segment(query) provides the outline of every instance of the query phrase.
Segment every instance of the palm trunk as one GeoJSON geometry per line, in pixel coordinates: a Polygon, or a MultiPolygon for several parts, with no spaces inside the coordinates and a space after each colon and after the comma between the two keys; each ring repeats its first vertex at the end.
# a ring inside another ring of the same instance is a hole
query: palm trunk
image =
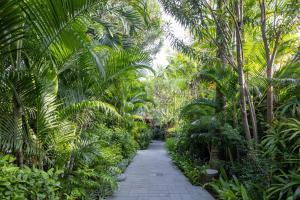
{"type": "MultiPolygon", "coordinates": [[[[19,124],[22,123],[21,116],[21,108],[20,104],[19,104],[16,96],[14,94],[13,101],[13,105],[14,107],[13,114],[16,132],[20,131],[18,129],[23,125],[19,124]]],[[[23,167],[24,162],[23,153],[22,148],[23,150],[23,144],[21,144],[21,145],[18,150],[17,148],[15,153],[17,165],[20,167],[23,167]]],[[[22,141],[21,141],[22,143],[24,142],[22,141]]]]}
{"type": "Polygon", "coordinates": [[[233,163],[234,159],[233,161],[233,158],[230,147],[227,147],[226,150],[227,150],[230,162],[233,163]]]}
{"type": "MultiPolygon", "coordinates": [[[[223,33],[222,28],[223,28],[221,23],[216,23],[217,30],[216,31],[216,39],[218,48],[216,57],[219,58],[221,66],[224,68],[226,67],[225,57],[224,53],[225,50],[224,43],[222,35],[223,33]]],[[[216,114],[220,113],[225,111],[226,101],[226,99],[224,95],[221,91],[221,89],[219,85],[217,85],[216,88],[216,94],[215,99],[217,106],[215,110],[216,114]]],[[[219,158],[219,151],[218,147],[212,144],[211,146],[210,157],[210,162],[214,160],[218,160],[219,158]]],[[[217,5],[218,6],[217,9],[221,12],[222,12],[223,6],[223,0],[218,0],[217,5]]]]}
{"type": "Polygon", "coordinates": [[[274,102],[273,87],[272,83],[273,75],[273,67],[279,44],[281,33],[280,31],[276,32],[275,43],[273,48],[273,52],[271,54],[270,46],[267,35],[267,27],[266,20],[267,22],[266,15],[266,5],[265,0],[261,0],[259,1],[260,7],[260,11],[261,11],[260,15],[261,21],[261,32],[264,45],[265,55],[265,57],[267,68],[266,72],[267,76],[267,84],[268,82],[267,89],[267,121],[270,125],[271,124],[273,120],[273,112],[274,102]]]}
{"type": "Polygon", "coordinates": [[[75,159],[73,153],[72,153],[69,160],[67,169],[68,169],[69,172],[72,172],[75,164],[75,159]]]}
{"type": "Polygon", "coordinates": [[[244,75],[243,68],[239,66],[238,69],[239,76],[240,94],[240,101],[241,111],[243,126],[245,132],[245,136],[247,140],[249,140],[251,139],[251,135],[248,120],[247,115],[246,102],[245,85],[245,79],[244,75]]]}
{"type": "Polygon", "coordinates": [[[256,113],[253,101],[251,97],[251,94],[250,94],[248,86],[246,86],[247,100],[249,105],[250,111],[250,115],[252,126],[252,131],[253,137],[257,143],[258,138],[257,127],[257,122],[256,113]]]}
{"type": "Polygon", "coordinates": [[[246,89],[246,83],[244,71],[243,69],[244,65],[243,50],[242,39],[243,19],[243,0],[239,0],[236,5],[236,17],[237,21],[236,28],[236,40],[237,60],[238,74],[239,78],[240,94],[240,99],[241,111],[243,126],[245,132],[245,136],[247,140],[251,140],[251,135],[247,116],[246,97],[247,96],[246,89]]]}
{"type": "Polygon", "coordinates": [[[270,72],[268,72],[267,75],[268,82],[267,97],[267,121],[270,125],[272,123],[273,119],[273,100],[274,102],[273,97],[273,86],[271,84],[272,76],[270,72]]]}
{"type": "Polygon", "coordinates": [[[211,144],[210,155],[210,161],[208,162],[210,162],[214,161],[219,160],[219,150],[217,146],[213,144],[211,144]]]}
{"type": "MultiPolygon", "coordinates": [[[[19,95],[14,83],[12,84],[13,96],[12,102],[13,110],[12,112],[14,123],[15,128],[16,134],[19,134],[19,129],[23,129],[23,124],[22,107],[20,102],[19,95]]],[[[17,52],[16,57],[16,61],[14,58],[13,53],[9,53],[10,60],[12,67],[13,70],[16,70],[17,67],[20,67],[21,63],[21,53],[20,49],[21,49],[23,45],[23,41],[19,39],[16,43],[18,51],[17,52]]],[[[24,165],[24,156],[23,152],[24,144],[24,138],[22,134],[21,141],[21,145],[17,149],[16,145],[13,150],[15,151],[16,161],[16,162],[19,167],[23,167],[24,165]]],[[[10,45],[8,49],[11,49],[10,45]]]]}
{"type": "MultiPolygon", "coordinates": [[[[216,33],[217,51],[217,57],[220,61],[220,63],[223,69],[227,68],[226,67],[226,58],[225,51],[226,47],[225,46],[225,41],[222,39],[224,38],[223,36],[225,29],[224,25],[221,23],[216,23],[216,33]]],[[[216,100],[217,106],[216,113],[222,112],[225,111],[226,103],[226,99],[224,95],[221,91],[219,86],[217,84],[216,91],[216,100]]],[[[218,0],[217,5],[217,11],[218,9],[219,13],[223,13],[223,9],[224,9],[223,3],[227,3],[226,2],[225,0],[218,0]]],[[[223,16],[221,15],[220,15],[219,18],[223,16]]]]}
{"type": "Polygon", "coordinates": [[[219,86],[216,86],[216,95],[215,100],[217,105],[216,109],[216,113],[219,113],[225,111],[226,101],[226,99],[224,95],[221,91],[219,86]]]}
{"type": "Polygon", "coordinates": [[[238,114],[236,103],[237,105],[237,103],[234,99],[233,106],[233,127],[236,128],[238,127],[238,114]]]}
{"type": "Polygon", "coordinates": [[[266,23],[266,13],[265,0],[261,0],[263,1],[260,1],[260,5],[261,15],[260,14],[261,20],[261,30],[263,42],[264,43],[265,57],[267,68],[266,73],[267,71],[267,122],[270,123],[272,122],[273,118],[273,89],[271,83],[273,71],[272,69],[272,65],[270,62],[270,51],[269,44],[267,36],[266,23]]]}

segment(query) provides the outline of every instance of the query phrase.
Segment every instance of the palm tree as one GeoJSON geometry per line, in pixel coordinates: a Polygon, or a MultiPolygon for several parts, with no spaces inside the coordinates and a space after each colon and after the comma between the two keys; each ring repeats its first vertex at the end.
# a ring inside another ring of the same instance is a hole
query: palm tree
{"type": "MultiPolygon", "coordinates": [[[[192,33],[198,38],[203,41],[203,39],[209,39],[219,49],[217,53],[218,58],[223,66],[227,63],[239,74],[240,96],[240,108],[245,135],[248,140],[252,138],[248,121],[247,100],[249,103],[251,120],[252,120],[253,127],[256,127],[256,117],[251,98],[247,98],[248,94],[247,89],[247,81],[245,78],[244,65],[243,30],[243,8],[242,1],[235,4],[220,2],[214,2],[204,1],[200,2],[190,1],[180,2],[182,3],[175,2],[171,3],[171,7],[169,1],[165,1],[161,0],[162,4],[167,12],[171,14],[183,25],[189,28],[192,33]],[[216,32],[219,33],[217,37],[213,36],[216,32]],[[218,10],[213,9],[218,6],[218,10]],[[222,12],[222,15],[227,17],[220,17],[222,12]],[[235,49],[231,47],[235,45],[235,49]],[[219,44],[221,40],[222,45],[219,44]]],[[[189,55],[198,59],[203,57],[197,55],[193,49],[183,44],[178,40],[175,45],[180,47],[189,55]]],[[[253,128],[253,135],[257,135],[256,128],[253,128]]],[[[221,98],[220,93],[217,97],[221,98]]]]}
{"type": "Polygon", "coordinates": [[[268,3],[264,0],[259,1],[260,11],[260,16],[261,24],[260,22],[261,30],[261,34],[264,46],[266,67],[266,72],[268,81],[267,96],[267,120],[269,124],[272,123],[273,117],[274,98],[272,82],[274,70],[274,66],[276,61],[277,53],[281,46],[283,42],[282,37],[287,34],[291,34],[293,32],[297,31],[297,18],[295,14],[295,9],[297,9],[297,5],[295,6],[290,4],[286,1],[278,3],[278,1],[268,3]],[[271,33],[275,33],[272,36],[271,33]]]}
{"type": "Polygon", "coordinates": [[[146,54],[134,49],[130,50],[133,46],[124,39],[134,36],[135,32],[145,26],[146,14],[142,1],[133,1],[127,2],[121,1],[111,2],[91,0],[70,1],[72,0],[58,1],[48,0],[41,2],[37,0],[23,1],[6,0],[0,4],[1,16],[1,46],[0,50],[1,64],[0,78],[2,95],[0,100],[1,118],[0,132],[1,150],[7,153],[12,153],[16,155],[19,166],[24,164],[35,165],[42,168],[52,166],[54,161],[53,157],[57,145],[62,144],[64,140],[72,143],[76,140],[77,124],[84,127],[73,115],[87,109],[104,111],[120,118],[119,114],[114,106],[104,101],[105,91],[113,81],[130,71],[135,71],[142,68],[150,68],[145,64],[149,60],[146,54]],[[109,24],[106,20],[113,17],[119,21],[118,25],[109,24]],[[128,48],[127,52],[121,49],[128,48]],[[109,38],[105,37],[110,34],[109,38]]]}

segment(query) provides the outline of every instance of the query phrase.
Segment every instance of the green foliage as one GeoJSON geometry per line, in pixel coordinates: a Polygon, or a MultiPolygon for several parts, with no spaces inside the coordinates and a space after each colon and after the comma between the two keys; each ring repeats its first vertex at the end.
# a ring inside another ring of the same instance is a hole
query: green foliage
{"type": "Polygon", "coordinates": [[[300,197],[300,181],[299,168],[298,170],[290,171],[286,173],[282,171],[281,174],[277,175],[274,177],[274,181],[270,187],[268,189],[268,196],[267,194],[268,199],[283,199],[292,200],[299,199],[300,197]]]}
{"type": "Polygon", "coordinates": [[[145,123],[137,121],[133,125],[133,127],[131,131],[133,133],[135,140],[138,144],[141,149],[146,149],[149,145],[153,137],[153,133],[151,129],[145,123]]]}
{"type": "Polygon", "coordinates": [[[127,158],[127,159],[133,156],[137,149],[137,145],[135,140],[134,139],[133,135],[126,130],[121,128],[116,128],[112,131],[114,132],[112,136],[111,137],[112,144],[115,144],[119,146],[121,150],[121,155],[122,153],[123,158],[127,158]]]}
{"type": "Polygon", "coordinates": [[[298,119],[288,119],[281,122],[274,126],[264,138],[261,143],[265,152],[266,156],[270,157],[275,161],[280,164],[280,168],[275,170],[272,179],[270,186],[268,189],[268,198],[273,199],[295,199],[299,198],[299,169],[300,157],[299,152],[300,148],[299,141],[299,136],[300,125],[298,119]]]}
{"type": "Polygon", "coordinates": [[[0,3],[0,93],[0,151],[4,154],[15,155],[17,168],[8,157],[1,160],[1,176],[5,188],[1,188],[1,199],[100,199],[112,193],[117,187],[116,178],[124,169],[119,163],[128,162],[132,158],[138,147],[135,137],[145,149],[152,134],[141,125],[141,135],[131,131],[130,125],[134,120],[150,103],[151,99],[145,88],[145,83],[140,79],[144,76],[143,69],[153,71],[150,65],[150,54],[154,52],[160,44],[153,44],[161,38],[161,22],[156,1],[88,0],[44,0],[6,0],[0,3]],[[55,173],[49,168],[62,169],[62,174],[55,173]]]}
{"type": "Polygon", "coordinates": [[[222,199],[298,199],[300,194],[299,181],[300,124],[299,55],[299,4],[297,0],[287,1],[228,1],[160,0],[160,4],[153,0],[42,0],[1,0],[0,7],[0,150],[4,155],[0,160],[0,191],[3,199],[99,199],[110,195],[117,187],[116,178],[124,169],[138,148],[146,149],[153,136],[150,127],[144,123],[143,118],[149,119],[156,129],[172,131],[166,143],[174,161],[193,183],[201,184],[206,167],[224,167],[228,175],[224,175],[211,185],[222,199]],[[179,22],[190,31],[192,41],[188,44],[168,33],[171,42],[180,52],[170,59],[170,64],[156,73],[151,67],[151,59],[162,44],[162,34],[160,5],[179,22]],[[244,140],[245,124],[250,125],[253,141],[244,140]],[[275,110],[273,122],[266,120],[266,112],[275,110]],[[239,98],[245,101],[246,107],[239,105],[239,98]],[[273,109],[269,98],[274,96],[273,109]],[[236,10],[242,2],[242,12],[236,10]],[[145,70],[153,72],[152,77],[145,70]]]}
{"type": "Polygon", "coordinates": [[[117,188],[117,184],[115,178],[111,173],[111,172],[106,169],[105,170],[101,169],[104,166],[95,166],[95,168],[80,168],[74,171],[66,177],[63,182],[65,186],[64,190],[65,196],[69,199],[96,199],[105,197],[112,194],[117,188]]]}
{"type": "Polygon", "coordinates": [[[30,199],[56,200],[60,199],[61,184],[58,179],[59,175],[63,172],[52,169],[45,171],[34,168],[31,169],[27,167],[23,168],[18,167],[12,163],[16,160],[10,155],[0,156],[0,198],[9,200],[12,199],[25,199],[32,200],[30,199]]]}
{"type": "Polygon", "coordinates": [[[124,129],[118,127],[110,128],[102,124],[98,124],[80,137],[82,141],[76,150],[71,153],[72,157],[71,162],[73,162],[66,171],[63,179],[64,193],[67,199],[76,199],[80,198],[87,199],[94,199],[107,197],[110,194],[117,189],[116,177],[124,170],[121,165],[123,161],[131,158],[136,151],[137,145],[132,135],[124,129]]]}
{"type": "Polygon", "coordinates": [[[191,182],[192,184],[196,185],[200,185],[204,183],[204,179],[206,174],[206,171],[207,167],[198,165],[191,160],[186,156],[177,154],[175,150],[176,148],[175,140],[172,138],[168,138],[166,142],[166,146],[171,155],[171,157],[173,161],[178,167],[188,178],[191,182]]]}
{"type": "Polygon", "coordinates": [[[157,117],[164,127],[172,132],[167,134],[168,139],[166,145],[171,152],[176,155],[178,165],[193,171],[186,166],[196,163],[201,166],[208,165],[212,168],[223,168],[228,176],[222,176],[212,184],[214,191],[220,199],[299,199],[299,185],[298,178],[300,159],[299,154],[300,150],[299,137],[300,128],[299,115],[299,40],[298,27],[300,22],[296,12],[300,4],[295,1],[270,1],[266,0],[256,1],[247,0],[243,1],[229,1],[159,0],[165,11],[190,32],[192,36],[188,44],[176,37],[174,33],[168,33],[172,44],[179,52],[170,62],[168,66],[160,71],[160,75],[153,79],[154,91],[159,117],[155,109],[153,116],[157,117]]]}
{"type": "Polygon", "coordinates": [[[176,142],[174,138],[171,137],[166,139],[166,144],[165,142],[166,148],[167,148],[169,152],[175,152],[176,150],[176,142]]]}
{"type": "Polygon", "coordinates": [[[253,198],[248,193],[246,187],[246,186],[239,182],[239,181],[234,175],[232,180],[228,180],[228,179],[224,171],[223,172],[223,176],[213,182],[208,184],[208,186],[212,187],[212,188],[217,194],[219,199],[226,200],[250,200],[253,198]]]}
{"type": "Polygon", "coordinates": [[[197,165],[187,157],[185,156],[181,156],[174,154],[172,154],[172,159],[177,166],[182,170],[184,174],[188,177],[192,184],[197,185],[199,185],[203,184],[206,173],[207,166],[201,166],[197,165]]]}
{"type": "Polygon", "coordinates": [[[279,123],[269,130],[269,134],[266,135],[263,140],[261,144],[265,150],[266,155],[271,156],[275,159],[279,159],[279,160],[283,159],[287,160],[294,159],[299,159],[299,155],[297,155],[300,149],[300,122],[296,119],[289,119],[279,123]]]}

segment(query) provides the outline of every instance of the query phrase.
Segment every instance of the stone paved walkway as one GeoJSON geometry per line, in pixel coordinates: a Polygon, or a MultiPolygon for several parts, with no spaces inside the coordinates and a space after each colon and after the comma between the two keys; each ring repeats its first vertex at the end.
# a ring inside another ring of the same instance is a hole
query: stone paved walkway
{"type": "Polygon", "coordinates": [[[151,144],[148,150],[143,150],[139,151],[133,161],[127,169],[125,173],[126,177],[125,181],[120,183],[119,189],[110,200],[214,200],[209,193],[200,187],[194,186],[190,184],[186,177],[173,165],[164,147],[164,142],[154,141],[151,144]]]}

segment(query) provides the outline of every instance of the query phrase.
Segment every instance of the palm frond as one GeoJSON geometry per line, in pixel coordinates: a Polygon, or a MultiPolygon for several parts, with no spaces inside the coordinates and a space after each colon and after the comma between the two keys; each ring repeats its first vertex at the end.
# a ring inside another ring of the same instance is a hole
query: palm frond
{"type": "Polygon", "coordinates": [[[216,108],[217,106],[215,100],[207,99],[203,98],[199,98],[194,100],[190,103],[181,108],[180,116],[182,117],[186,116],[190,116],[194,114],[200,114],[206,111],[200,109],[201,112],[198,111],[199,107],[204,106],[210,107],[212,108],[216,108]]]}
{"type": "Polygon", "coordinates": [[[65,119],[66,119],[75,114],[79,112],[84,109],[90,108],[99,109],[107,114],[110,114],[115,117],[120,118],[121,118],[120,114],[116,111],[115,107],[107,103],[100,101],[83,101],[81,102],[72,104],[60,110],[59,114],[60,118],[65,119]]]}
{"type": "MultiPolygon", "coordinates": [[[[27,20],[37,34],[43,45],[44,49],[40,51],[43,55],[49,48],[54,55],[63,58],[68,57],[69,54],[82,48],[87,49],[102,75],[105,75],[104,70],[98,54],[94,50],[93,45],[91,45],[91,41],[86,34],[87,28],[86,22],[82,16],[85,13],[90,9],[97,4],[103,6],[104,1],[88,0],[81,0],[77,1],[67,0],[63,1],[57,0],[54,1],[48,0],[41,2],[38,0],[34,0],[30,1],[22,1],[20,5],[26,15],[27,20]]],[[[40,55],[36,57],[42,56],[40,55]]]]}
{"type": "Polygon", "coordinates": [[[149,70],[154,73],[156,72],[151,68],[149,64],[150,60],[149,55],[134,49],[130,50],[112,51],[111,51],[110,55],[105,59],[104,64],[106,73],[107,75],[105,80],[104,78],[103,84],[111,83],[122,75],[123,75],[130,71],[136,71],[141,69],[145,69],[149,70]]]}
{"type": "Polygon", "coordinates": [[[12,0],[4,0],[0,2],[0,54],[1,58],[4,54],[17,50],[21,50],[17,48],[16,42],[24,38],[24,32],[25,34],[24,25],[24,21],[25,23],[21,9],[18,4],[18,1],[12,0]]]}

